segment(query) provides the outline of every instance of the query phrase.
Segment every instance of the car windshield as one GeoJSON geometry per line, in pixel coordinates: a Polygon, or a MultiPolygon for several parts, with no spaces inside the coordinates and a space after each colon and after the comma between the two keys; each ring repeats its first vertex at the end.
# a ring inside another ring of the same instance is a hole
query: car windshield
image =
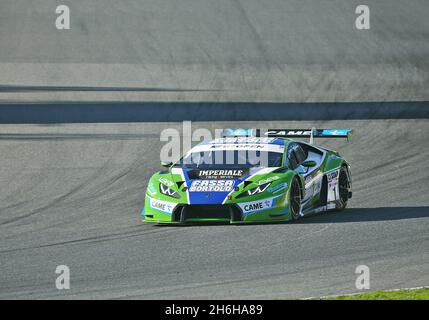
{"type": "Polygon", "coordinates": [[[229,150],[225,151],[215,151],[193,152],[188,154],[177,162],[174,166],[194,168],[203,168],[236,167],[278,167],[282,165],[282,160],[283,154],[279,152],[262,151],[236,150],[229,150]]]}

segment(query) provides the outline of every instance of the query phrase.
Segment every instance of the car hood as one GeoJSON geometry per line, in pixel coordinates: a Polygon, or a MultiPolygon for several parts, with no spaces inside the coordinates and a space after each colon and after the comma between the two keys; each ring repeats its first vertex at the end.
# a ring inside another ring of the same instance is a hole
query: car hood
{"type": "Polygon", "coordinates": [[[187,187],[187,196],[189,204],[222,204],[233,191],[237,187],[246,180],[250,179],[254,180],[258,178],[259,179],[277,169],[277,167],[266,168],[264,167],[253,167],[249,168],[224,168],[206,169],[184,168],[172,168],[170,171],[172,180],[178,185],[185,184],[187,187]]]}

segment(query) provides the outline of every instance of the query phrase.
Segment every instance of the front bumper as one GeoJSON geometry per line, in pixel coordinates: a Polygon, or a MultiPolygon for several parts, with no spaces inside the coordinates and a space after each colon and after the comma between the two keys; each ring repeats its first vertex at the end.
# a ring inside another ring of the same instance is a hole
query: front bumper
{"type": "MultiPolygon", "coordinates": [[[[150,202],[146,201],[147,204],[141,213],[145,222],[173,224],[200,223],[229,223],[233,224],[266,222],[281,221],[288,221],[291,217],[289,213],[289,206],[284,203],[280,204],[273,200],[273,205],[256,212],[246,212],[246,206],[243,206],[243,203],[236,203],[212,205],[192,204],[174,204],[174,208],[168,212],[159,210],[150,206],[150,202]]],[[[255,206],[255,201],[251,202],[255,206]]]]}

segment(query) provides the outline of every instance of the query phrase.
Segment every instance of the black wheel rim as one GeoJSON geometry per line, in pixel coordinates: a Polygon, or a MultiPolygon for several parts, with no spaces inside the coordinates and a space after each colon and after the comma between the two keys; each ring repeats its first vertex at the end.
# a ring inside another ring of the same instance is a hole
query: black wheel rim
{"type": "Polygon", "coordinates": [[[348,180],[346,172],[342,170],[340,173],[339,180],[339,192],[340,198],[344,203],[347,202],[348,198],[348,180]]]}
{"type": "Polygon", "coordinates": [[[300,205],[301,199],[299,190],[299,186],[297,180],[295,179],[292,184],[291,190],[290,201],[292,215],[296,218],[299,217],[300,209],[300,205]]]}

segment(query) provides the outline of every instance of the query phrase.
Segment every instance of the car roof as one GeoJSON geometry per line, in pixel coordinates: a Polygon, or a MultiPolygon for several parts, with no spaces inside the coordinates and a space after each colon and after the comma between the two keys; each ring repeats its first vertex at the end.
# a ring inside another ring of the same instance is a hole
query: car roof
{"type": "Polygon", "coordinates": [[[187,154],[195,152],[199,152],[229,150],[238,150],[269,151],[274,152],[283,153],[285,147],[291,140],[282,138],[262,137],[226,137],[222,138],[218,138],[213,140],[204,141],[197,145],[192,148],[187,154]]]}

